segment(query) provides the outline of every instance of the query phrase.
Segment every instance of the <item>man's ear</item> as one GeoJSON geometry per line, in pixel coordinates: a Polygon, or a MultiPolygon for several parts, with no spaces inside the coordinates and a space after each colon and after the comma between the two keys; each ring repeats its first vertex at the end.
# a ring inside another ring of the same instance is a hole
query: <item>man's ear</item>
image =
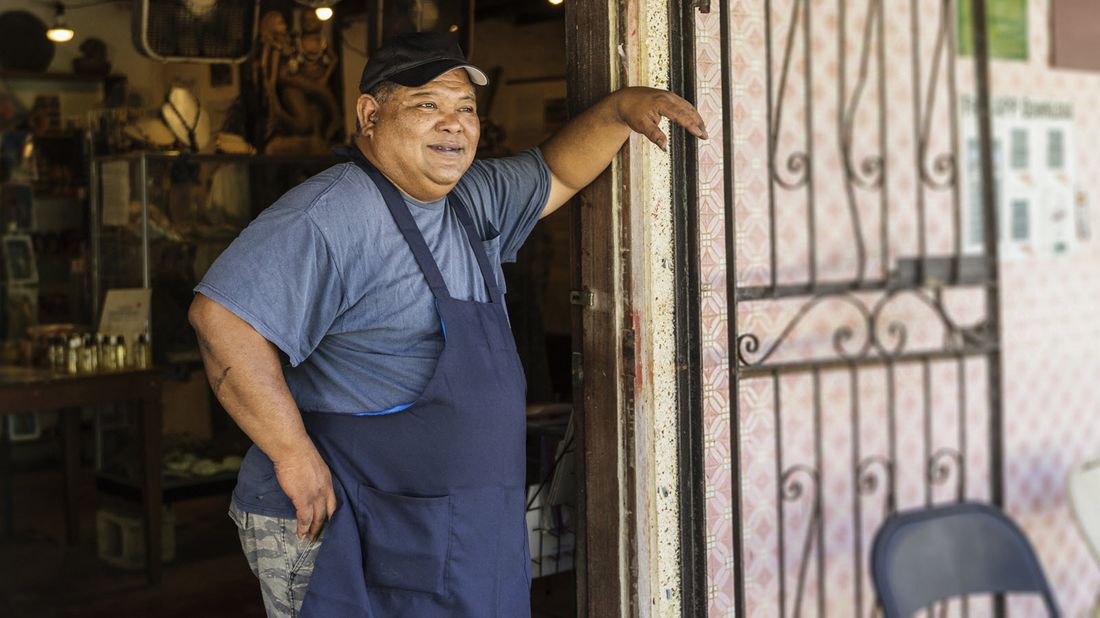
{"type": "Polygon", "coordinates": [[[359,128],[359,134],[363,136],[369,136],[375,125],[380,106],[377,100],[369,94],[362,94],[358,99],[356,105],[356,111],[359,128]]]}

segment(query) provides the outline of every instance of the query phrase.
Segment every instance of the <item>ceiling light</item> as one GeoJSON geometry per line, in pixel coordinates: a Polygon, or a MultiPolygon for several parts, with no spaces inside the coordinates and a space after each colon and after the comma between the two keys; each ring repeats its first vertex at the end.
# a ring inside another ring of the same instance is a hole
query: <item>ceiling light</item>
{"type": "Polygon", "coordinates": [[[55,6],[55,18],[54,23],[50,29],[48,29],[46,35],[52,41],[60,43],[67,42],[73,39],[75,35],[74,30],[66,25],[64,14],[64,5],[59,2],[55,6]]]}
{"type": "Polygon", "coordinates": [[[216,4],[216,0],[184,0],[184,4],[191,13],[199,17],[204,17],[210,14],[216,4]]]}
{"type": "Polygon", "coordinates": [[[333,7],[342,0],[294,0],[299,4],[312,9],[316,18],[321,21],[329,21],[334,15],[334,11],[333,7]]]}
{"type": "Polygon", "coordinates": [[[557,5],[561,5],[563,2],[563,0],[548,0],[550,4],[557,6],[557,5]]]}

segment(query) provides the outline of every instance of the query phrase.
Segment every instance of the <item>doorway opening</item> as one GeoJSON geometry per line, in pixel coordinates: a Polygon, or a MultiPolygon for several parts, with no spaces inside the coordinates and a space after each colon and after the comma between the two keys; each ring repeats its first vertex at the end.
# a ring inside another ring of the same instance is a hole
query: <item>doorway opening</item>
{"type": "MultiPolygon", "coordinates": [[[[527,380],[527,517],[532,579],[532,615],[538,617],[576,616],[577,594],[574,565],[578,520],[574,468],[572,352],[570,229],[570,209],[563,208],[539,221],[513,263],[503,265],[508,313],[527,380]]],[[[567,120],[565,11],[561,5],[511,0],[487,0],[476,3],[471,49],[466,51],[473,62],[489,73],[490,84],[479,93],[478,109],[482,127],[478,158],[510,156],[540,145],[567,120]]]]}

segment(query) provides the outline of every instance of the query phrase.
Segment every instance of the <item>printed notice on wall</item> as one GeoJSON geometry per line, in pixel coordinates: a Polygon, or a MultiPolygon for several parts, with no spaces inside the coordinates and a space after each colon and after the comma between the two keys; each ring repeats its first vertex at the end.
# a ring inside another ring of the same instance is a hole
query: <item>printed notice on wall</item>
{"type": "Polygon", "coordinates": [[[110,161],[102,164],[101,169],[102,197],[102,220],[104,226],[126,226],[129,220],[130,182],[128,161],[110,161]]]}
{"type": "MultiPolygon", "coordinates": [[[[1077,187],[1074,150],[1074,112],[1072,103],[1019,97],[997,97],[990,103],[993,120],[993,155],[999,249],[1001,256],[1008,259],[1066,254],[1072,251],[1076,244],[1089,240],[1087,202],[1077,187]]],[[[962,161],[959,187],[963,205],[961,226],[967,252],[981,253],[984,233],[979,149],[974,98],[968,95],[961,98],[962,128],[960,150],[962,161]]]]}

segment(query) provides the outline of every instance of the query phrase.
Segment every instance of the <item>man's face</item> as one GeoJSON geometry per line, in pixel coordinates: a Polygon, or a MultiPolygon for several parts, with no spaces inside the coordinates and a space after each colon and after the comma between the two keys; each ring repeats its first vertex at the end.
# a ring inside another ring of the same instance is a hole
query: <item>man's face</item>
{"type": "Polygon", "coordinates": [[[465,70],[459,68],[446,73],[420,87],[400,87],[378,107],[377,114],[370,130],[372,147],[388,176],[405,191],[419,199],[446,194],[458,181],[473,162],[480,132],[474,89],[465,70]]]}

